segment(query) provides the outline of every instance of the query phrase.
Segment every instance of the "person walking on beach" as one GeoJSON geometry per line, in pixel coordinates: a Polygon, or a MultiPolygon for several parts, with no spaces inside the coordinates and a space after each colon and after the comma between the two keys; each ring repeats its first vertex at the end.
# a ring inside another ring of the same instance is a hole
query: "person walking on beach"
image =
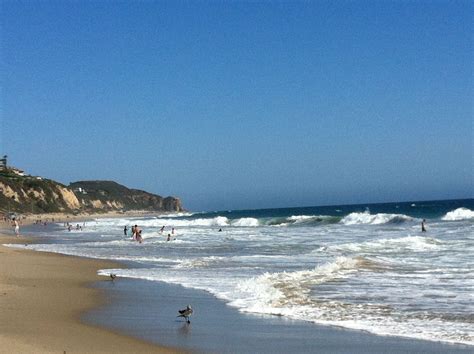
{"type": "Polygon", "coordinates": [[[421,224],[421,230],[422,232],[426,232],[427,231],[426,228],[426,219],[423,219],[422,223],[421,224]]]}
{"type": "Polygon", "coordinates": [[[18,237],[20,236],[19,228],[20,230],[18,222],[15,217],[14,219],[13,217],[12,222],[13,220],[12,225],[14,227],[14,231],[17,238],[18,237]]]}

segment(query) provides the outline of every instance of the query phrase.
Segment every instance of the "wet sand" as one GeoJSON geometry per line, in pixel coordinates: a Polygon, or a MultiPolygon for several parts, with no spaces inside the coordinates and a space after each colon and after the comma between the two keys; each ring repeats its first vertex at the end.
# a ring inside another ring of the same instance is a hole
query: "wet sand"
{"type": "MultiPolygon", "coordinates": [[[[21,250],[0,246],[0,353],[173,353],[178,351],[163,347],[95,326],[83,324],[79,319],[84,311],[106,304],[108,295],[101,290],[90,286],[94,282],[103,282],[110,281],[96,275],[99,268],[119,267],[116,263],[26,250],[21,250]]],[[[17,238],[8,235],[9,231],[0,230],[0,243],[28,243],[32,241],[23,237],[17,238]]]]}
{"type": "Polygon", "coordinates": [[[260,315],[242,313],[206,292],[165,283],[134,279],[119,278],[114,282],[103,282],[97,285],[110,294],[111,302],[86,314],[84,320],[130,334],[145,340],[202,353],[335,353],[339,354],[394,353],[400,354],[411,353],[441,354],[450,353],[472,353],[472,347],[468,346],[390,336],[380,336],[361,331],[319,325],[309,322],[293,320],[284,317],[260,315]],[[192,305],[194,311],[189,326],[182,318],[176,318],[177,310],[188,304],[192,305]]]}

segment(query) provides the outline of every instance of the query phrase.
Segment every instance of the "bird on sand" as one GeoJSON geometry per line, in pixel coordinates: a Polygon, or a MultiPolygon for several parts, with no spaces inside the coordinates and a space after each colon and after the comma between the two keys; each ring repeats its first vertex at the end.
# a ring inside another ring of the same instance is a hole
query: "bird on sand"
{"type": "Polygon", "coordinates": [[[193,311],[193,310],[189,304],[185,309],[179,310],[178,309],[179,315],[176,317],[183,317],[189,325],[190,322],[189,317],[192,315],[193,311]]]}
{"type": "Polygon", "coordinates": [[[112,281],[114,281],[116,277],[116,274],[110,273],[110,277],[112,281]]]}

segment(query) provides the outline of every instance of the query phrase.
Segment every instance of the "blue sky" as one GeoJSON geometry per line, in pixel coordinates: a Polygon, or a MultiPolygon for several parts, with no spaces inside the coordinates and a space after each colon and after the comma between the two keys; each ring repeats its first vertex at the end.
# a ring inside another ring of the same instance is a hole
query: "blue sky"
{"type": "Polygon", "coordinates": [[[473,6],[471,1],[332,1],[294,2],[146,1],[112,2],[58,1],[24,2],[2,1],[1,6],[1,116],[0,153],[8,153],[11,163],[30,172],[67,183],[78,180],[107,179],[165,196],[177,195],[190,210],[214,210],[473,197],[473,6]]]}

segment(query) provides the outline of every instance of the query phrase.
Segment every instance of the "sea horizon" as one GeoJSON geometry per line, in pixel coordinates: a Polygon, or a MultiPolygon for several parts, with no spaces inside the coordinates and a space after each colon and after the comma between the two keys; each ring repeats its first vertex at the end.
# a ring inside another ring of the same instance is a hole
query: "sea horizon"
{"type": "MultiPolygon", "coordinates": [[[[251,208],[253,207],[245,208],[230,208],[202,210],[186,210],[182,212],[183,214],[188,213],[213,213],[233,211],[244,211],[267,210],[292,209],[296,209],[317,208],[326,207],[349,206],[349,207],[356,206],[372,205],[391,204],[415,203],[438,202],[463,201],[473,201],[474,197],[465,197],[461,198],[445,198],[437,199],[439,198],[429,199],[410,199],[395,201],[366,202],[333,203],[327,203],[308,205],[294,206],[296,205],[281,207],[263,207],[251,208]]],[[[175,214],[172,212],[166,212],[168,213],[175,214]]]]}

